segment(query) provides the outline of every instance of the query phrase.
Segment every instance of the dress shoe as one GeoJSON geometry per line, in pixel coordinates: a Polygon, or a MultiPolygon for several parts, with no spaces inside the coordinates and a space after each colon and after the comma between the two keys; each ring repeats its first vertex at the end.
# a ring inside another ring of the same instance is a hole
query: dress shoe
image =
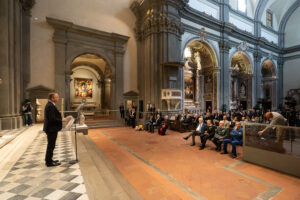
{"type": "Polygon", "coordinates": [[[183,137],[184,140],[188,140],[188,137],[183,137]]]}
{"type": "Polygon", "coordinates": [[[231,156],[230,154],[231,158],[236,158],[237,156],[238,155],[231,154],[231,156]]]}
{"type": "Polygon", "coordinates": [[[206,147],[202,146],[198,149],[201,150],[202,150],[206,147]]]}
{"type": "Polygon", "coordinates": [[[221,152],[221,154],[228,154],[228,152],[223,152],[225,151],[221,152]]]}
{"type": "Polygon", "coordinates": [[[52,167],[60,165],[60,163],[56,163],[52,162],[53,163],[46,163],[47,168],[48,167],[52,167]]]}
{"type": "Polygon", "coordinates": [[[189,145],[191,146],[195,146],[195,144],[193,143],[191,144],[189,145]]]}
{"type": "Polygon", "coordinates": [[[54,160],[51,162],[58,163],[59,163],[59,160],[54,160]]]}

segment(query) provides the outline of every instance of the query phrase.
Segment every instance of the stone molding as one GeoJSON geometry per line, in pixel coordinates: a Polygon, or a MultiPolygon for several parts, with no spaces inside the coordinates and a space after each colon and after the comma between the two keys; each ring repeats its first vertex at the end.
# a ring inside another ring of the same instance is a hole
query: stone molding
{"type": "MultiPolygon", "coordinates": [[[[104,59],[111,70],[111,88],[110,95],[111,93],[110,109],[117,109],[118,105],[122,102],[123,86],[123,68],[124,54],[126,49],[125,45],[130,37],[114,33],[110,33],[77,25],[71,22],[53,18],[46,17],[47,22],[55,29],[53,39],[55,46],[55,87],[58,92],[66,101],[65,105],[66,109],[70,109],[70,76],[72,69],[72,63],[75,58],[85,53],[89,53],[97,55],[104,59]]],[[[112,114],[112,119],[118,118],[118,115],[112,114]]]]}

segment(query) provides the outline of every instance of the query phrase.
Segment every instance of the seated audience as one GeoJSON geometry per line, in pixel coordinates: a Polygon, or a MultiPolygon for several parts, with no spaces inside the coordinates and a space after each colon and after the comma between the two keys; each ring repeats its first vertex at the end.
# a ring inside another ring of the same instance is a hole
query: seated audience
{"type": "Polygon", "coordinates": [[[201,145],[199,149],[201,150],[205,148],[206,143],[207,139],[212,139],[214,137],[215,131],[215,127],[212,123],[211,120],[207,120],[206,127],[206,129],[203,134],[200,135],[201,141],[201,145]]]}
{"type": "Polygon", "coordinates": [[[150,132],[153,133],[154,133],[154,128],[156,127],[160,127],[162,122],[162,120],[159,114],[157,114],[157,116],[155,120],[150,126],[150,132]]]}
{"type": "Polygon", "coordinates": [[[223,147],[223,151],[222,154],[226,154],[228,153],[227,148],[227,144],[230,143],[231,143],[232,147],[231,157],[234,158],[238,157],[237,156],[236,149],[236,145],[242,145],[243,141],[243,129],[240,122],[236,122],[236,124],[234,128],[230,133],[231,138],[229,139],[224,139],[223,147]]]}
{"type": "Polygon", "coordinates": [[[224,121],[220,121],[219,124],[219,125],[216,131],[213,139],[212,140],[213,142],[216,146],[216,151],[221,151],[221,146],[224,139],[227,136],[228,132],[228,127],[227,129],[224,125],[224,121]]]}
{"type": "Polygon", "coordinates": [[[165,135],[166,133],[167,128],[168,130],[169,124],[169,120],[168,115],[165,115],[164,119],[161,125],[158,130],[158,134],[161,135],[165,135]]]}
{"type": "Polygon", "coordinates": [[[155,121],[154,117],[152,116],[154,115],[150,115],[148,121],[146,121],[145,126],[145,131],[150,131],[150,127],[155,121]]]}
{"type": "Polygon", "coordinates": [[[205,124],[203,119],[201,116],[198,120],[198,122],[196,130],[192,132],[192,133],[182,139],[188,140],[190,136],[191,137],[192,135],[192,142],[191,146],[194,146],[195,144],[195,136],[201,136],[199,135],[204,134],[204,132],[206,129],[206,124],[205,124]]]}

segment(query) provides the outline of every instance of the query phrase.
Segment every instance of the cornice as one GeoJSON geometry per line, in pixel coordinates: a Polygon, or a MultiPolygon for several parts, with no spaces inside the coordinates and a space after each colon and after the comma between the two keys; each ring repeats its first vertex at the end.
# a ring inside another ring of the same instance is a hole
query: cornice
{"type": "Polygon", "coordinates": [[[127,36],[122,35],[114,33],[110,33],[102,31],[77,25],[71,22],[66,21],[49,17],[46,17],[46,21],[57,30],[61,30],[70,32],[74,33],[78,33],[82,35],[87,35],[91,37],[97,38],[104,39],[121,43],[121,44],[125,44],[129,39],[129,37],[127,36]]]}

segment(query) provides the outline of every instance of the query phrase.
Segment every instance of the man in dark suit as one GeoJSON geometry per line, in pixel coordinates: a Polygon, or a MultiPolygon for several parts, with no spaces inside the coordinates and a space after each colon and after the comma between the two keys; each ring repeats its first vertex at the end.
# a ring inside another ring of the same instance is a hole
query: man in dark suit
{"type": "Polygon", "coordinates": [[[192,142],[191,146],[194,146],[195,144],[195,136],[199,136],[203,135],[206,129],[206,124],[205,124],[203,119],[201,116],[198,120],[198,122],[196,130],[186,137],[185,137],[182,139],[188,140],[190,136],[191,137],[192,135],[192,142]]]}
{"type": "Polygon", "coordinates": [[[136,128],[135,127],[136,113],[134,108],[133,108],[130,115],[130,119],[132,128],[136,128]]]}
{"type": "Polygon", "coordinates": [[[58,110],[55,105],[58,101],[60,96],[56,93],[50,93],[48,97],[49,102],[47,104],[45,108],[45,112],[44,123],[43,131],[47,134],[47,141],[48,141],[45,159],[46,165],[48,167],[61,165],[60,164],[58,160],[54,161],[52,159],[56,141],[58,130],[59,132],[62,128],[62,122],[67,120],[66,119],[62,119],[60,112],[58,110]]]}

